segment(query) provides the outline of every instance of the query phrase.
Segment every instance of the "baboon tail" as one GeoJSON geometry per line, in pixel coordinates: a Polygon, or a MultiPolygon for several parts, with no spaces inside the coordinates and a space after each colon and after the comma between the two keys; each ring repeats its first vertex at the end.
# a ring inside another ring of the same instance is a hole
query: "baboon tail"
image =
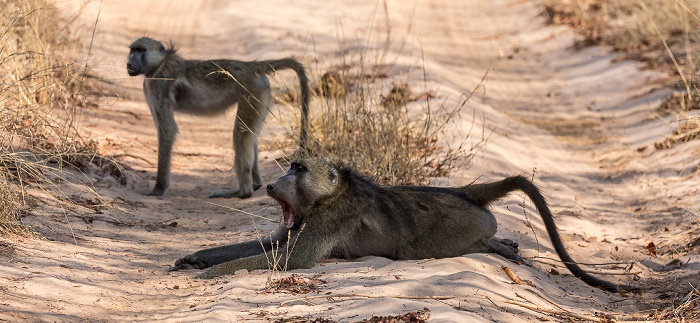
{"type": "Polygon", "coordinates": [[[634,291],[639,289],[631,286],[615,284],[592,276],[586,272],[573,260],[565,249],[552,215],[544,197],[536,186],[529,180],[523,176],[519,176],[506,177],[504,180],[490,183],[480,184],[472,184],[459,189],[461,191],[478,204],[485,207],[491,202],[503,197],[512,191],[519,190],[523,192],[531,199],[542,218],[551,241],[559,257],[572,274],[591,286],[599,287],[611,292],[616,292],[620,290],[634,291]]]}
{"type": "Polygon", "coordinates": [[[504,197],[513,191],[522,189],[517,184],[519,177],[526,181],[528,180],[521,176],[515,176],[513,177],[508,177],[503,180],[489,183],[472,184],[459,188],[459,191],[467,196],[479,205],[483,207],[487,207],[492,202],[504,197]]]}
{"type": "Polygon", "coordinates": [[[261,61],[257,62],[261,73],[268,74],[273,73],[278,70],[285,69],[291,69],[295,71],[298,77],[300,83],[301,101],[301,109],[300,142],[300,151],[305,154],[308,152],[308,142],[309,132],[308,117],[309,111],[310,89],[308,79],[303,65],[293,58],[284,58],[284,59],[261,61]]]}

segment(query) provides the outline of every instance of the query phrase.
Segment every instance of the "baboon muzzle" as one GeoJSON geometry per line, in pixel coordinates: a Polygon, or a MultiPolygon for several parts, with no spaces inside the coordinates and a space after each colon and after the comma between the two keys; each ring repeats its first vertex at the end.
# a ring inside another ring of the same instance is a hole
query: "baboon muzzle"
{"type": "Polygon", "coordinates": [[[278,202],[282,208],[283,212],[283,216],[284,222],[286,227],[292,229],[295,223],[295,214],[292,206],[283,199],[275,196],[277,195],[272,184],[268,184],[266,188],[268,195],[278,202]]]}

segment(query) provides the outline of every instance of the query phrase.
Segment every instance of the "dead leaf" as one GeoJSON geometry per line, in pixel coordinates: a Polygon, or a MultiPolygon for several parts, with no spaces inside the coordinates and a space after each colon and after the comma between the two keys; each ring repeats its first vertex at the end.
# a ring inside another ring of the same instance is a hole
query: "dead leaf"
{"type": "Polygon", "coordinates": [[[279,292],[295,294],[306,294],[314,291],[318,292],[319,288],[318,285],[327,283],[327,281],[319,278],[307,278],[294,274],[292,275],[278,280],[271,283],[271,286],[265,292],[269,293],[274,292],[279,292]]]}
{"type": "Polygon", "coordinates": [[[657,252],[655,244],[652,242],[650,242],[646,247],[646,248],[650,253],[652,256],[656,256],[657,254],[657,252]]]}

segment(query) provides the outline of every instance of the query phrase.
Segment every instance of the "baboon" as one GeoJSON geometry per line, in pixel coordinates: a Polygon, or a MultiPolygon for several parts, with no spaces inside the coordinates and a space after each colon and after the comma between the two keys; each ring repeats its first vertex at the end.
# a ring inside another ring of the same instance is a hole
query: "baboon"
{"type": "Polygon", "coordinates": [[[537,187],[523,176],[512,176],[499,181],[453,188],[410,186],[380,186],[339,163],[329,163],[316,159],[301,159],[292,163],[289,171],[267,187],[267,193],[281,205],[284,223],[270,238],[201,250],[176,261],[171,270],[212,267],[196,278],[209,278],[232,273],[241,269],[265,269],[270,267],[266,252],[279,245],[281,250],[291,249],[289,256],[282,250],[280,264],[287,265],[286,269],[309,268],[325,256],[350,259],[371,255],[398,260],[455,257],[470,253],[495,253],[517,262],[525,262],[517,253],[518,245],[513,241],[495,238],[497,223],[495,217],[487,208],[489,204],[515,190],[523,191],[534,203],[542,218],[555,250],[565,265],[574,275],[590,285],[610,291],[637,289],[632,287],[601,280],[590,275],[575,263],[565,249],[547,204],[537,187]]]}
{"type": "Polygon", "coordinates": [[[299,78],[301,93],[300,151],[305,151],[308,137],[308,119],[309,87],[304,68],[300,63],[291,58],[246,62],[226,59],[212,60],[187,60],[178,55],[174,46],[170,45],[168,49],[160,42],[147,37],[142,37],[132,43],[128,57],[127,68],[129,75],[134,76],[144,74],[143,89],[157,129],[158,137],[158,165],[156,182],[153,189],[148,195],[161,196],[168,187],[173,145],[178,129],[173,114],[179,112],[202,116],[214,116],[222,114],[236,103],[238,103],[233,139],[235,173],[239,182],[239,190],[226,189],[211,193],[210,197],[232,197],[247,198],[262,185],[258,163],[258,145],[257,136],[271,105],[270,85],[266,75],[281,69],[293,69],[299,78]]]}

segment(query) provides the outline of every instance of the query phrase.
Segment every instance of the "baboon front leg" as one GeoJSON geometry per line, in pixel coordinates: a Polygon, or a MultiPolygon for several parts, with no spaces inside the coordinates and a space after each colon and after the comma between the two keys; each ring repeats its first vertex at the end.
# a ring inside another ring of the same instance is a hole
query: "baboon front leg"
{"type": "Polygon", "coordinates": [[[206,249],[201,250],[177,260],[173,266],[167,271],[174,271],[182,269],[201,269],[210,267],[237,259],[248,257],[264,253],[272,249],[273,241],[278,244],[286,242],[286,235],[280,239],[274,239],[266,238],[260,241],[254,240],[242,243],[206,249]]]}
{"type": "Polygon", "coordinates": [[[319,229],[320,223],[312,223],[308,222],[306,231],[301,234],[297,235],[287,242],[286,246],[280,245],[281,247],[276,254],[259,254],[222,263],[214,266],[205,272],[195,277],[206,279],[217,277],[223,275],[232,274],[241,269],[253,270],[258,269],[289,270],[310,268],[325,255],[329,254],[332,249],[343,237],[338,235],[334,236],[325,232],[326,228],[319,229]],[[289,245],[293,246],[288,249],[289,245]],[[289,251],[282,251],[285,249],[289,251]]]}
{"type": "Polygon", "coordinates": [[[167,110],[163,111],[155,111],[154,118],[158,132],[158,161],[156,182],[153,191],[144,195],[153,196],[162,196],[169,185],[169,179],[172,155],[174,142],[178,131],[176,123],[175,123],[172,111],[167,110]]]}

